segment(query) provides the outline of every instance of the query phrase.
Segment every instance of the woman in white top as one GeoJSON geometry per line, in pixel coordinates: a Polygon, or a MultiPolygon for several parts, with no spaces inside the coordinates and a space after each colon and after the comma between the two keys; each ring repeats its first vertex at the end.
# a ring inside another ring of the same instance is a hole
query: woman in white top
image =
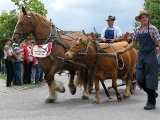
{"type": "Polygon", "coordinates": [[[13,65],[10,60],[7,59],[7,55],[8,56],[10,57],[14,55],[12,54],[13,50],[11,46],[10,47],[11,41],[11,39],[10,38],[6,38],[5,40],[4,55],[5,63],[7,71],[7,77],[6,86],[9,87],[11,86],[11,83],[13,79],[13,75],[14,71],[13,69],[13,65]]]}

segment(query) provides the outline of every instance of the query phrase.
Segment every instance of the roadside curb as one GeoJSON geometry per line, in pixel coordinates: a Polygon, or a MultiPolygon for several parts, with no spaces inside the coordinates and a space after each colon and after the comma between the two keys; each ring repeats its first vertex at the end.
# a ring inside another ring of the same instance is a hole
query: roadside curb
{"type": "MultiPolygon", "coordinates": [[[[39,88],[45,86],[46,84],[47,83],[43,82],[39,84],[34,84],[34,83],[29,85],[15,86],[9,87],[3,86],[6,84],[1,84],[0,85],[0,93],[6,93],[19,91],[24,90],[36,88],[39,88]]],[[[6,81],[0,79],[1,82],[0,83],[2,83],[2,81],[5,83],[5,82],[6,81]]]]}

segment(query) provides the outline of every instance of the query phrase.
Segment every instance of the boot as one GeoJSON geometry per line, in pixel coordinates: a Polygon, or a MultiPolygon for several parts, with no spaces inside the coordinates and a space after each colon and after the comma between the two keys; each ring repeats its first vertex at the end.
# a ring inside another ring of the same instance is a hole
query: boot
{"type": "Polygon", "coordinates": [[[154,91],[156,90],[147,89],[148,98],[148,102],[147,103],[145,107],[144,105],[144,109],[147,110],[151,110],[156,108],[156,97],[158,97],[158,94],[154,91]]]}
{"type": "Polygon", "coordinates": [[[151,110],[156,108],[156,106],[150,103],[148,103],[145,107],[144,105],[144,109],[147,110],[151,110]]]}

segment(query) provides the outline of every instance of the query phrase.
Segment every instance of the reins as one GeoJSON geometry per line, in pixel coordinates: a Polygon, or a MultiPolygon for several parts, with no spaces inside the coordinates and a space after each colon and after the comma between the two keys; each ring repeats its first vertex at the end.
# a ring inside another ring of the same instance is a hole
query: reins
{"type": "Polygon", "coordinates": [[[124,68],[125,64],[122,57],[117,55],[116,50],[114,47],[109,44],[109,46],[105,48],[99,48],[99,47],[98,43],[94,40],[92,41],[90,41],[83,49],[78,52],[75,51],[70,48],[71,51],[75,52],[80,55],[83,55],[88,58],[89,60],[88,56],[85,55],[88,54],[92,54],[96,55],[96,62],[94,67],[88,68],[91,70],[95,70],[97,68],[99,61],[100,54],[101,55],[106,55],[115,59],[117,64],[117,68],[121,70],[124,68]],[[87,47],[88,48],[89,48],[90,42],[94,43],[96,51],[96,53],[87,53],[88,51],[87,47]],[[112,49],[114,53],[109,53],[104,51],[104,49],[107,49],[110,48],[112,49]],[[120,69],[119,64],[120,63],[122,63],[122,67],[120,69]],[[82,52],[85,51],[85,53],[82,52]]]}
{"type": "MultiPolygon", "coordinates": [[[[64,31],[60,29],[53,24],[51,26],[51,31],[49,35],[50,36],[38,38],[29,38],[27,39],[34,40],[43,40],[47,39],[46,40],[43,44],[40,45],[42,45],[46,44],[50,42],[54,43],[55,42],[63,47],[68,50],[70,48],[68,47],[64,44],[63,40],[71,41],[71,44],[74,39],[70,36],[66,34],[62,34],[65,36],[67,36],[71,38],[73,40],[62,38],[64,37],[61,37],[58,31],[59,30],[64,31]],[[58,32],[59,36],[58,35],[59,39],[58,41],[56,38],[57,38],[56,35],[56,31],[58,32]],[[61,40],[61,42],[59,41],[60,40],[61,40]]],[[[20,33],[14,32],[14,34],[18,34],[19,36],[18,40],[19,39],[23,39],[22,40],[26,39],[26,31],[28,23],[30,23],[33,28],[34,29],[35,29],[34,25],[33,25],[30,13],[29,11],[28,14],[26,16],[28,19],[27,20],[20,23],[20,24],[24,25],[22,26],[23,28],[23,33],[20,33]]]]}

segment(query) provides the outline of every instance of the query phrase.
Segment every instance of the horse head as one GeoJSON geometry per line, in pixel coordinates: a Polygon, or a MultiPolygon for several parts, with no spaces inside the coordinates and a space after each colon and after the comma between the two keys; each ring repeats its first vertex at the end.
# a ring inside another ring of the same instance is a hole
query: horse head
{"type": "Polygon", "coordinates": [[[92,39],[91,37],[85,38],[87,39],[80,37],[76,39],[72,42],[72,43],[69,50],[65,53],[65,55],[68,59],[72,59],[81,57],[81,56],[86,54],[88,51],[89,46],[90,42],[92,39]]]}
{"type": "Polygon", "coordinates": [[[54,28],[50,26],[52,26],[50,20],[49,22],[46,18],[39,14],[32,12],[27,12],[25,8],[22,5],[22,12],[19,17],[19,19],[16,26],[12,37],[13,41],[17,43],[21,43],[28,35],[33,34],[36,44],[40,45],[45,43],[50,37],[52,33],[52,30],[50,29],[54,28]]]}

